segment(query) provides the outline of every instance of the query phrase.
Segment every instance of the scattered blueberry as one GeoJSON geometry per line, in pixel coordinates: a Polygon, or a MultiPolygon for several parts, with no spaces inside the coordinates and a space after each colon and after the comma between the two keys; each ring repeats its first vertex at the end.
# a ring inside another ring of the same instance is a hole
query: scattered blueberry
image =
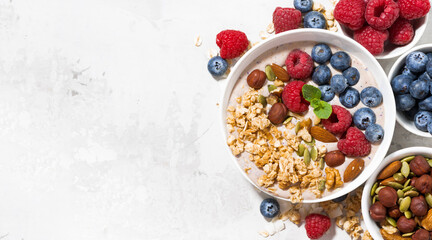
{"type": "Polygon", "coordinates": [[[333,76],[330,81],[330,85],[335,93],[339,94],[343,92],[348,86],[347,80],[344,76],[340,74],[337,74],[333,76]]]}
{"type": "Polygon", "coordinates": [[[326,65],[319,65],[319,66],[315,68],[312,76],[312,80],[318,85],[322,85],[330,83],[329,82],[331,77],[331,73],[330,68],[326,65]]]}
{"type": "Polygon", "coordinates": [[[402,72],[400,73],[403,75],[405,75],[413,78],[414,79],[418,78],[417,77],[417,75],[410,71],[406,66],[407,65],[405,65],[402,72]]]}
{"type": "Polygon", "coordinates": [[[325,29],[326,27],[326,22],[327,22],[324,16],[321,12],[313,11],[309,11],[304,17],[304,27],[307,28],[314,28],[325,29]]]}
{"type": "Polygon", "coordinates": [[[332,52],[330,48],[327,44],[321,43],[317,44],[312,48],[311,56],[314,61],[320,64],[323,64],[330,60],[331,56],[332,56],[332,52]]]}
{"type": "Polygon", "coordinates": [[[418,80],[414,80],[416,81],[413,81],[409,88],[409,91],[412,96],[417,99],[424,99],[429,93],[429,83],[426,81],[418,80]]]}
{"type": "Polygon", "coordinates": [[[333,55],[330,60],[330,63],[332,67],[336,69],[336,70],[343,71],[351,66],[351,59],[350,57],[347,53],[343,51],[339,51],[334,54],[333,55]]]}
{"type": "Polygon", "coordinates": [[[416,115],[419,110],[418,106],[416,105],[409,110],[410,111],[405,111],[403,112],[407,119],[412,121],[414,120],[414,116],[416,115]]]}
{"type": "Polygon", "coordinates": [[[321,98],[322,100],[327,102],[331,101],[334,97],[335,96],[335,92],[332,89],[330,85],[321,85],[323,86],[319,86],[319,88],[321,92],[321,98]]]}
{"type": "Polygon", "coordinates": [[[209,60],[208,65],[207,67],[209,72],[214,76],[219,77],[217,76],[221,76],[227,71],[228,65],[228,64],[226,60],[219,56],[215,56],[209,60]]]}
{"type": "Polygon", "coordinates": [[[344,194],[346,195],[343,195],[339,197],[332,200],[334,202],[338,203],[343,201],[347,198],[348,194],[344,194]]]}
{"type": "Polygon", "coordinates": [[[395,96],[396,104],[396,108],[401,111],[408,111],[416,105],[416,100],[409,94],[405,94],[401,95],[397,95],[395,96]]]}
{"type": "Polygon", "coordinates": [[[271,198],[267,198],[262,201],[260,205],[260,211],[263,216],[268,218],[272,218],[278,215],[278,214],[280,210],[279,204],[275,199],[271,198]]]}
{"type": "Polygon", "coordinates": [[[423,52],[415,51],[411,53],[406,57],[406,65],[409,70],[415,73],[420,73],[425,71],[426,70],[426,66],[428,62],[428,57],[423,52]]]}
{"type": "Polygon", "coordinates": [[[347,108],[352,108],[356,106],[357,106],[360,101],[360,96],[359,91],[351,87],[348,87],[344,92],[339,95],[339,99],[341,104],[347,108]]]}
{"type": "MultiPolygon", "coordinates": [[[[432,77],[432,58],[429,58],[429,60],[426,66],[426,70],[430,77],[431,75],[432,77]]],[[[431,54],[430,52],[428,55],[431,54]]]]}
{"type": "Polygon", "coordinates": [[[354,113],[353,118],[354,125],[358,128],[362,130],[365,130],[370,124],[374,124],[376,121],[376,116],[374,112],[369,108],[360,108],[354,113]]]}
{"type": "Polygon", "coordinates": [[[413,78],[410,77],[406,75],[398,75],[391,80],[391,85],[394,93],[398,95],[399,94],[404,94],[409,93],[409,88],[412,82],[413,82],[413,78]]]}
{"type": "Polygon", "coordinates": [[[419,76],[418,79],[418,80],[427,81],[425,82],[430,82],[431,80],[431,78],[427,72],[425,72],[419,76]]]}
{"type": "Polygon", "coordinates": [[[417,128],[418,129],[422,131],[427,131],[428,124],[429,125],[432,121],[432,113],[427,111],[421,111],[417,113],[414,118],[414,123],[417,128]]]}
{"type": "Polygon", "coordinates": [[[418,105],[420,110],[431,111],[432,111],[432,96],[431,96],[427,98],[421,101],[420,101],[418,105]]]}
{"type": "Polygon", "coordinates": [[[368,141],[372,143],[376,143],[381,141],[383,139],[384,135],[384,130],[380,125],[376,124],[370,124],[367,128],[366,127],[365,136],[368,141]]]}
{"type": "Polygon", "coordinates": [[[343,76],[347,79],[348,83],[348,85],[353,86],[356,84],[357,84],[360,79],[360,74],[358,70],[354,67],[349,67],[349,68],[343,71],[343,76]]]}
{"type": "Polygon", "coordinates": [[[308,12],[312,10],[312,6],[313,4],[312,0],[294,0],[294,7],[301,12],[304,13],[308,12]]]}
{"type": "Polygon", "coordinates": [[[382,103],[383,97],[381,93],[377,88],[373,87],[367,87],[361,91],[360,97],[363,104],[369,107],[376,107],[382,103]]]}

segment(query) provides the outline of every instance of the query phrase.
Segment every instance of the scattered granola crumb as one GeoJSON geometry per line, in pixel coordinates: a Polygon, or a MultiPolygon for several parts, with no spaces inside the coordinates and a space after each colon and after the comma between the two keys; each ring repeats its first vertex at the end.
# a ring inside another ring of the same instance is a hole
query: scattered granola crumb
{"type": "Polygon", "coordinates": [[[274,31],[274,24],[272,23],[270,23],[267,27],[266,29],[267,33],[272,34],[274,31]]]}
{"type": "Polygon", "coordinates": [[[207,51],[207,55],[208,59],[210,59],[218,55],[218,51],[214,49],[210,49],[207,51]]]}
{"type": "Polygon", "coordinates": [[[262,40],[266,39],[268,37],[266,32],[264,31],[260,31],[259,35],[262,40]]]}
{"type": "Polygon", "coordinates": [[[267,238],[269,235],[269,233],[265,231],[260,231],[259,234],[265,238],[267,238]]]}
{"type": "Polygon", "coordinates": [[[202,39],[200,35],[198,35],[195,39],[195,45],[196,47],[200,47],[202,43],[202,39]]]}

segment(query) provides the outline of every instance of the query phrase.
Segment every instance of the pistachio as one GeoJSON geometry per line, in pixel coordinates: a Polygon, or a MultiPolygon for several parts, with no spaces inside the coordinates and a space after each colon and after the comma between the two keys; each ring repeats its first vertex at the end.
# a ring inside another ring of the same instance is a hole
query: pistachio
{"type": "Polygon", "coordinates": [[[300,129],[300,122],[299,120],[296,124],[295,129],[295,133],[297,136],[297,134],[300,129]]]}
{"type": "Polygon", "coordinates": [[[413,190],[410,190],[406,192],[405,191],[404,196],[416,197],[420,194],[418,192],[413,190]]]}
{"type": "Polygon", "coordinates": [[[297,151],[297,155],[301,157],[304,155],[305,147],[305,145],[301,143],[300,143],[297,151]]]}
{"type": "Polygon", "coordinates": [[[404,175],[403,177],[402,173],[395,173],[393,176],[393,177],[397,182],[405,180],[404,179],[404,175]]]}
{"type": "Polygon", "coordinates": [[[320,158],[319,163],[319,167],[322,171],[324,169],[325,165],[324,159],[322,158],[320,158]]]}
{"type": "Polygon", "coordinates": [[[404,237],[408,237],[412,236],[415,232],[411,232],[409,233],[405,233],[400,236],[404,237]]]}
{"type": "Polygon", "coordinates": [[[278,88],[274,85],[268,85],[268,92],[270,93],[278,88]]]}
{"type": "Polygon", "coordinates": [[[307,148],[304,150],[304,154],[303,156],[305,165],[309,165],[311,160],[310,153],[308,149],[307,148]]]}
{"type": "Polygon", "coordinates": [[[403,198],[404,196],[404,192],[400,189],[398,190],[397,191],[398,198],[403,198]]]}
{"type": "Polygon", "coordinates": [[[378,187],[379,183],[377,182],[375,182],[371,189],[370,195],[373,196],[376,194],[377,193],[375,193],[378,187]]]}
{"type": "Polygon", "coordinates": [[[408,210],[404,212],[405,217],[408,219],[410,219],[412,216],[412,212],[408,210]]]}
{"type": "Polygon", "coordinates": [[[411,202],[411,197],[407,196],[408,197],[403,198],[400,204],[399,209],[402,212],[404,212],[408,210],[410,206],[411,202]]]}
{"type": "Polygon", "coordinates": [[[415,156],[409,156],[407,157],[406,157],[402,159],[401,158],[401,162],[410,162],[413,158],[414,160],[415,156]]]}
{"type": "Polygon", "coordinates": [[[430,193],[426,193],[425,195],[425,199],[427,203],[431,208],[432,206],[432,195],[430,193]]]}
{"type": "Polygon", "coordinates": [[[401,167],[401,171],[402,175],[406,178],[409,176],[410,170],[409,164],[407,162],[403,162],[401,167]]]}
{"type": "Polygon", "coordinates": [[[323,180],[320,180],[318,186],[318,190],[320,191],[324,191],[325,189],[325,182],[327,181],[323,180]]]}
{"type": "Polygon", "coordinates": [[[375,194],[378,194],[380,190],[386,187],[387,186],[381,186],[376,189],[375,194]]]}
{"type": "Polygon", "coordinates": [[[392,218],[390,217],[386,217],[386,221],[391,225],[394,227],[397,227],[396,221],[392,218]]]}
{"type": "Polygon", "coordinates": [[[267,102],[266,98],[262,95],[260,95],[258,99],[259,103],[260,103],[264,106],[262,107],[266,107],[267,103],[267,102]]]}
{"type": "Polygon", "coordinates": [[[305,142],[306,144],[310,146],[314,146],[315,144],[315,140],[313,137],[312,140],[309,142],[305,142]]]}
{"type": "Polygon", "coordinates": [[[316,161],[318,156],[318,152],[316,146],[313,146],[310,153],[311,159],[314,161],[316,161]]]}
{"type": "Polygon", "coordinates": [[[390,182],[386,185],[389,186],[395,189],[403,189],[403,185],[399,183],[395,182],[390,182]]]}
{"type": "Polygon", "coordinates": [[[274,81],[276,77],[270,65],[267,65],[265,68],[265,72],[266,76],[269,81],[274,81]]]}
{"type": "Polygon", "coordinates": [[[291,123],[291,122],[293,118],[294,117],[289,117],[282,123],[285,124],[291,123]]]}

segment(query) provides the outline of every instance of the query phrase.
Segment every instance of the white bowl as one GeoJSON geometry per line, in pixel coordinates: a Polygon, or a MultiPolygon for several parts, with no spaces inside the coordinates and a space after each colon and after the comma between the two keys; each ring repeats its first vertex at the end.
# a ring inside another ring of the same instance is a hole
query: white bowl
{"type": "Polygon", "coordinates": [[[364,188],[361,202],[362,210],[362,215],[366,225],[366,229],[372,234],[373,239],[378,240],[383,239],[380,233],[380,229],[376,222],[370,217],[369,210],[371,204],[371,200],[370,193],[372,187],[375,182],[378,175],[382,169],[392,162],[396,161],[408,156],[415,155],[422,155],[428,157],[432,157],[432,148],[422,147],[409,147],[411,148],[406,148],[395,152],[387,156],[376,170],[370,177],[367,181],[364,188]]]}
{"type": "MultiPolygon", "coordinates": [[[[409,51],[408,51],[398,58],[394,64],[393,65],[388,75],[388,78],[390,82],[395,76],[399,75],[400,72],[402,67],[405,63],[405,59],[408,54],[414,51],[432,52],[432,44],[423,44],[425,45],[420,45],[413,48],[409,51]]],[[[429,132],[424,132],[416,128],[413,121],[410,120],[405,117],[404,114],[399,111],[396,111],[396,118],[399,124],[403,126],[404,128],[410,132],[419,136],[431,138],[432,136],[429,132]]]]}
{"type": "Polygon", "coordinates": [[[287,43],[318,40],[318,41],[333,45],[345,50],[350,54],[354,56],[367,67],[374,77],[383,95],[383,99],[385,106],[385,122],[383,125],[385,132],[385,136],[380,145],[374,157],[359,176],[354,181],[344,184],[343,188],[323,198],[310,200],[304,200],[305,203],[321,202],[333,199],[349,193],[366,181],[380,163],[385,156],[389,148],[393,134],[395,125],[395,103],[391,87],[385,73],[375,58],[362,46],[352,39],[336,33],[324,30],[312,29],[297,29],[278,34],[262,42],[250,50],[238,61],[228,77],[227,82],[222,101],[221,114],[221,120],[223,136],[226,149],[244,177],[260,190],[277,198],[290,201],[288,199],[277,196],[258,186],[256,182],[252,181],[239,164],[237,158],[233,156],[226,142],[228,136],[226,126],[226,119],[227,115],[226,111],[232,90],[240,75],[248,65],[262,54],[271,49],[287,43]]]}

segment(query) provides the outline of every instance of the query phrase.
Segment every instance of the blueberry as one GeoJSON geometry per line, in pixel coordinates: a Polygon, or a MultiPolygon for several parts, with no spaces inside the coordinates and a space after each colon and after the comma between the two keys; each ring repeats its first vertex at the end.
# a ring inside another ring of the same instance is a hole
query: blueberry
{"type": "Polygon", "coordinates": [[[404,111],[408,111],[416,105],[416,100],[409,94],[405,94],[401,95],[397,95],[395,96],[396,106],[397,110],[404,111]]]}
{"type": "Polygon", "coordinates": [[[330,60],[331,56],[332,56],[332,52],[330,48],[327,44],[321,43],[317,44],[312,48],[311,56],[314,61],[320,64],[323,64],[330,60]]]}
{"type": "Polygon", "coordinates": [[[432,96],[431,96],[427,98],[421,101],[420,101],[418,105],[420,110],[431,111],[432,113],[432,96]]]}
{"type": "Polygon", "coordinates": [[[228,65],[227,61],[219,56],[217,56],[210,59],[207,66],[208,70],[212,75],[217,77],[220,76],[221,76],[227,71],[228,65]]]}
{"type": "Polygon", "coordinates": [[[321,98],[322,100],[327,102],[331,101],[334,97],[335,96],[335,92],[332,89],[330,85],[321,85],[323,86],[319,86],[319,88],[321,92],[321,98]]]}
{"type": "Polygon", "coordinates": [[[425,55],[429,57],[428,58],[430,61],[432,58],[432,52],[430,52],[425,55]]]}
{"type": "Polygon", "coordinates": [[[428,62],[428,57],[423,52],[415,51],[411,53],[406,57],[406,65],[409,70],[415,73],[420,73],[425,71],[426,70],[426,66],[428,62]]]}
{"type": "Polygon", "coordinates": [[[426,70],[430,77],[431,75],[432,77],[432,58],[429,58],[429,60],[426,66],[426,70]]]}
{"type": "Polygon", "coordinates": [[[341,51],[334,53],[330,60],[330,63],[333,68],[340,71],[343,71],[351,66],[351,59],[349,55],[346,52],[342,51],[341,51]]]}
{"type": "Polygon", "coordinates": [[[418,113],[419,110],[418,105],[416,105],[409,110],[410,111],[405,111],[403,112],[407,119],[412,121],[414,120],[414,116],[418,113]]]}
{"type": "Polygon", "coordinates": [[[338,203],[343,201],[347,198],[348,194],[344,194],[346,195],[343,195],[337,198],[331,200],[334,202],[338,203]]]}
{"type": "Polygon", "coordinates": [[[429,93],[429,84],[427,81],[421,80],[416,80],[414,81],[413,81],[409,88],[409,91],[412,96],[417,99],[424,99],[429,93]]]}
{"type": "Polygon", "coordinates": [[[278,214],[280,210],[279,204],[275,199],[271,198],[267,198],[262,201],[260,205],[260,211],[263,216],[268,218],[272,218],[278,215],[278,214]]]}
{"type": "Polygon", "coordinates": [[[365,130],[370,124],[374,124],[376,121],[376,116],[374,112],[369,108],[360,108],[354,113],[353,118],[354,125],[358,128],[362,130],[365,130]]]}
{"type": "Polygon", "coordinates": [[[360,97],[363,104],[369,107],[375,107],[381,104],[382,102],[383,97],[381,93],[377,88],[373,87],[367,87],[361,91],[360,97]]]}
{"type": "Polygon", "coordinates": [[[326,27],[326,20],[324,16],[321,12],[313,11],[309,11],[304,17],[304,27],[307,28],[314,28],[325,29],[326,27]]]}
{"type": "Polygon", "coordinates": [[[427,72],[425,72],[419,76],[418,79],[418,80],[422,80],[428,82],[432,81],[432,80],[427,72]]]}
{"type": "Polygon", "coordinates": [[[304,13],[308,12],[312,10],[312,6],[313,4],[312,0],[294,0],[294,5],[295,9],[299,10],[300,12],[304,13]]]}
{"type": "Polygon", "coordinates": [[[427,131],[428,124],[429,125],[432,121],[432,113],[428,111],[420,111],[415,115],[414,119],[414,123],[417,128],[418,129],[422,131],[427,131]]]}
{"type": "Polygon", "coordinates": [[[330,68],[326,65],[319,65],[319,66],[315,68],[312,76],[312,80],[318,85],[322,85],[330,83],[329,82],[331,77],[331,73],[330,68]]]}
{"type": "Polygon", "coordinates": [[[357,106],[360,101],[360,96],[359,91],[351,87],[348,87],[344,92],[340,94],[339,99],[342,105],[346,107],[347,108],[352,108],[356,106],[357,106]]]}
{"type": "Polygon", "coordinates": [[[334,92],[338,94],[342,93],[348,86],[347,81],[347,80],[344,76],[340,74],[337,74],[333,76],[330,81],[330,84],[334,92]]]}
{"type": "Polygon", "coordinates": [[[430,124],[429,122],[427,129],[430,134],[432,134],[432,121],[430,124]]]}
{"type": "Polygon", "coordinates": [[[404,75],[414,78],[412,79],[416,79],[417,77],[417,75],[409,70],[406,66],[407,65],[405,65],[401,73],[403,75],[404,75]]]}
{"type": "Polygon", "coordinates": [[[348,85],[353,86],[358,83],[358,82],[360,79],[360,74],[358,70],[354,67],[351,67],[343,71],[343,76],[347,79],[348,83],[348,85]]]}
{"type": "Polygon", "coordinates": [[[398,75],[391,80],[391,85],[394,93],[398,95],[400,94],[404,94],[409,93],[409,88],[412,82],[413,82],[413,78],[410,77],[406,75],[398,75]]]}
{"type": "Polygon", "coordinates": [[[383,139],[384,135],[384,130],[380,125],[376,124],[371,124],[366,128],[365,135],[366,138],[369,142],[373,143],[377,143],[379,142],[383,139]]]}

